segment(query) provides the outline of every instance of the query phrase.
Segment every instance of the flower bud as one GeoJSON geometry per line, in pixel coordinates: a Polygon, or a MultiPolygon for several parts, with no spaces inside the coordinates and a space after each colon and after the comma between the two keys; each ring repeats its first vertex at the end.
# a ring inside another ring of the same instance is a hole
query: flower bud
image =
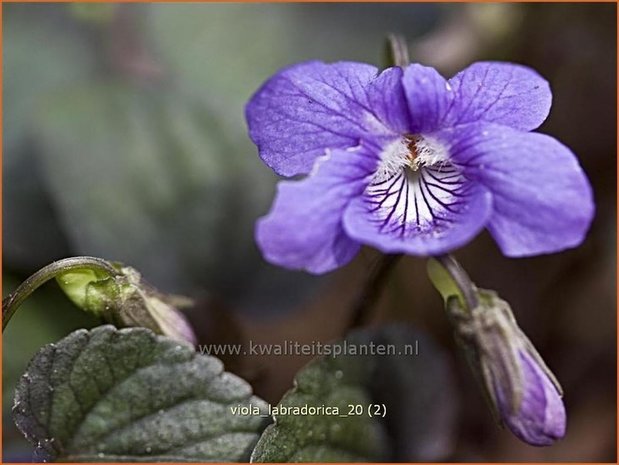
{"type": "Polygon", "coordinates": [[[508,304],[491,291],[477,290],[479,304],[470,311],[463,307],[460,299],[452,296],[447,301],[447,311],[453,324],[456,339],[465,352],[470,365],[481,384],[499,422],[509,428],[513,434],[526,443],[537,446],[549,446],[565,435],[566,414],[562,399],[562,391],[558,382],[530,341],[518,326],[508,304]]]}
{"type": "Polygon", "coordinates": [[[86,311],[102,317],[108,322],[120,327],[140,326],[179,341],[188,342],[195,345],[196,339],[192,329],[185,317],[177,308],[188,306],[192,304],[191,300],[183,297],[163,294],[144,281],[138,271],[130,267],[115,263],[114,268],[120,272],[116,275],[103,276],[87,268],[69,271],[61,274],[56,278],[61,288],[76,305],[86,311]]]}

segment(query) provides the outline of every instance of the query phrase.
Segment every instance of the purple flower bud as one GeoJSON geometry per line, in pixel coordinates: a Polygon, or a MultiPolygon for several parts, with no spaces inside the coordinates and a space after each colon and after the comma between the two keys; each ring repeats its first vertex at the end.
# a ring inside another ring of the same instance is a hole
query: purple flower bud
{"type": "Polygon", "coordinates": [[[61,288],[77,306],[119,327],[129,327],[138,326],[147,328],[158,334],[167,336],[178,341],[196,344],[196,337],[191,326],[179,309],[193,305],[192,299],[162,293],[143,280],[139,272],[133,268],[119,263],[109,264],[117,270],[117,275],[99,274],[88,268],[69,271],[58,276],[57,281],[61,288]]]}
{"type": "Polygon", "coordinates": [[[508,304],[491,291],[476,290],[479,300],[478,306],[472,309],[465,308],[458,297],[450,297],[447,301],[447,312],[454,327],[456,340],[464,351],[471,367],[483,388],[498,421],[509,428],[513,434],[526,443],[537,446],[547,446],[564,437],[566,426],[566,412],[561,398],[562,392],[558,382],[533,345],[517,324],[508,304]]]}
{"type": "Polygon", "coordinates": [[[196,345],[196,337],[188,321],[178,308],[194,305],[191,300],[185,297],[161,293],[143,279],[138,271],[128,266],[121,266],[120,269],[125,279],[118,280],[119,292],[118,296],[110,307],[114,309],[113,321],[121,326],[140,326],[148,328],[158,334],[164,335],[176,340],[196,345]]]}
{"type": "Polygon", "coordinates": [[[560,393],[555,386],[554,382],[545,373],[546,368],[539,365],[534,357],[530,355],[525,351],[518,351],[523,377],[522,388],[522,396],[519,407],[514,411],[505,392],[510,391],[501,385],[506,381],[495,377],[494,387],[497,400],[499,413],[504,424],[521,440],[534,446],[547,446],[562,438],[565,434],[566,424],[566,414],[560,393]]]}

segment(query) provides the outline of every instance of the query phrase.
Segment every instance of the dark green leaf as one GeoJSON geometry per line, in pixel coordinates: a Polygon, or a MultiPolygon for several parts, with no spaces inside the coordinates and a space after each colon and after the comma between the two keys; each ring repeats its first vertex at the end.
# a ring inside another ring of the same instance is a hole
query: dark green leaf
{"type": "Polygon", "coordinates": [[[279,406],[319,406],[338,407],[339,413],[347,416],[318,414],[313,416],[275,415],[276,422],[265,430],[252,455],[252,462],[314,462],[439,460],[448,452],[453,428],[454,410],[452,383],[445,356],[432,342],[407,328],[391,326],[352,333],[340,347],[348,346],[348,354],[314,360],[297,374],[294,387],[283,398],[279,406]],[[367,350],[371,343],[385,347],[393,347],[396,355],[376,356],[358,354],[362,350],[367,350]],[[370,404],[386,406],[386,417],[367,415],[370,404]],[[361,406],[362,415],[348,415],[357,406],[361,406]],[[357,356],[351,352],[357,349],[357,356]]]}
{"type": "Polygon", "coordinates": [[[35,445],[37,458],[70,461],[246,461],[259,435],[269,420],[259,415],[242,416],[233,413],[232,407],[251,404],[265,412],[266,403],[252,395],[251,388],[245,381],[223,370],[222,363],[216,358],[197,354],[189,347],[141,328],[117,329],[111,326],[102,326],[91,331],[79,330],[57,343],[46,346],[34,357],[17,387],[14,410],[15,421],[19,428],[35,445]]]}

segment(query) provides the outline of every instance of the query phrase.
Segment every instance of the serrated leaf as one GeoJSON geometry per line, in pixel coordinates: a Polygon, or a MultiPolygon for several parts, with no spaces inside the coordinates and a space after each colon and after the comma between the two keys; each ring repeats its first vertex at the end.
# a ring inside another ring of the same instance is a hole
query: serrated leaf
{"type": "Polygon", "coordinates": [[[441,459],[448,452],[455,418],[452,385],[445,355],[426,338],[408,328],[393,326],[354,332],[338,346],[348,353],[335,357],[327,356],[313,361],[300,371],[295,378],[295,387],[284,396],[278,407],[309,406],[338,408],[338,415],[319,414],[311,416],[287,415],[274,415],[275,423],[266,429],[252,454],[252,462],[424,461],[441,459]],[[371,344],[394,348],[396,355],[384,356],[360,355],[361,350],[368,351],[371,344]],[[386,417],[367,415],[370,404],[386,406],[386,417]],[[363,413],[359,415],[349,415],[357,406],[361,406],[363,413]],[[422,352],[414,354],[418,346],[422,352]]]}
{"type": "Polygon", "coordinates": [[[17,426],[36,447],[35,456],[44,460],[81,461],[246,461],[260,433],[269,422],[268,418],[257,415],[235,415],[231,407],[251,405],[266,413],[266,403],[253,395],[251,387],[239,377],[223,371],[223,364],[214,357],[199,355],[190,347],[142,328],[117,329],[112,326],[102,326],[89,331],[79,329],[57,343],[46,346],[35,356],[18,384],[13,411],[17,426]]]}

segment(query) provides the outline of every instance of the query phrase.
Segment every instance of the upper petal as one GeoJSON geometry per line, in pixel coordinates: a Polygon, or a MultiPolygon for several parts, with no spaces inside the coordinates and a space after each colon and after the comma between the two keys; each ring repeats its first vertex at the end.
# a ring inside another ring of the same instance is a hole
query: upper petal
{"type": "Polygon", "coordinates": [[[463,245],[476,236],[483,228],[491,211],[491,195],[483,186],[466,181],[455,171],[450,168],[425,168],[413,173],[406,169],[383,181],[375,182],[366,189],[364,195],[353,200],[344,213],[344,229],[350,237],[362,243],[371,245],[386,253],[403,253],[425,256],[446,253],[463,245]]]}
{"type": "MultiPolygon", "coordinates": [[[[399,67],[392,67],[384,70],[371,82],[368,88],[369,107],[373,113],[381,123],[389,129],[387,136],[395,134],[402,134],[412,131],[409,110],[407,103],[403,81],[404,71],[399,67]]],[[[378,129],[374,138],[379,137],[385,134],[384,130],[378,129]]]]}
{"type": "Polygon", "coordinates": [[[362,139],[372,140],[398,131],[406,122],[399,121],[409,116],[398,107],[405,107],[397,100],[402,91],[398,71],[387,70],[378,77],[378,70],[373,66],[361,63],[345,62],[330,64],[319,62],[305,62],[285,69],[268,80],[253,96],[247,104],[246,113],[250,137],[258,147],[260,155],[264,162],[278,173],[287,176],[309,173],[317,157],[324,155],[326,149],[343,149],[359,145],[362,139]]]}
{"type": "Polygon", "coordinates": [[[415,134],[431,132],[442,127],[446,116],[454,102],[455,94],[448,83],[435,69],[417,64],[411,64],[404,70],[403,83],[411,119],[411,133],[415,134]]]}
{"type": "Polygon", "coordinates": [[[537,128],[546,118],[550,111],[552,96],[548,82],[533,70],[525,66],[508,63],[492,62],[479,62],[471,65],[449,80],[449,84],[455,94],[455,102],[445,120],[448,126],[482,121],[500,124],[527,131],[537,128]]]}
{"type": "Polygon", "coordinates": [[[524,133],[501,125],[473,124],[442,131],[441,137],[450,140],[451,151],[454,162],[463,168],[465,176],[483,184],[493,193],[493,209],[488,228],[505,255],[516,257],[555,252],[579,245],[584,239],[594,215],[594,205],[590,185],[574,154],[566,147],[552,137],[536,133],[524,133]]]}
{"type": "Polygon", "coordinates": [[[344,233],[341,222],[343,213],[351,199],[361,194],[369,181],[369,174],[375,169],[376,159],[372,154],[362,149],[348,150],[333,150],[318,160],[314,171],[306,178],[300,181],[281,181],[278,186],[278,191],[270,213],[259,220],[256,229],[256,240],[265,258],[271,263],[294,269],[304,269],[313,273],[323,273],[344,265],[356,255],[360,245],[344,233]]]}

